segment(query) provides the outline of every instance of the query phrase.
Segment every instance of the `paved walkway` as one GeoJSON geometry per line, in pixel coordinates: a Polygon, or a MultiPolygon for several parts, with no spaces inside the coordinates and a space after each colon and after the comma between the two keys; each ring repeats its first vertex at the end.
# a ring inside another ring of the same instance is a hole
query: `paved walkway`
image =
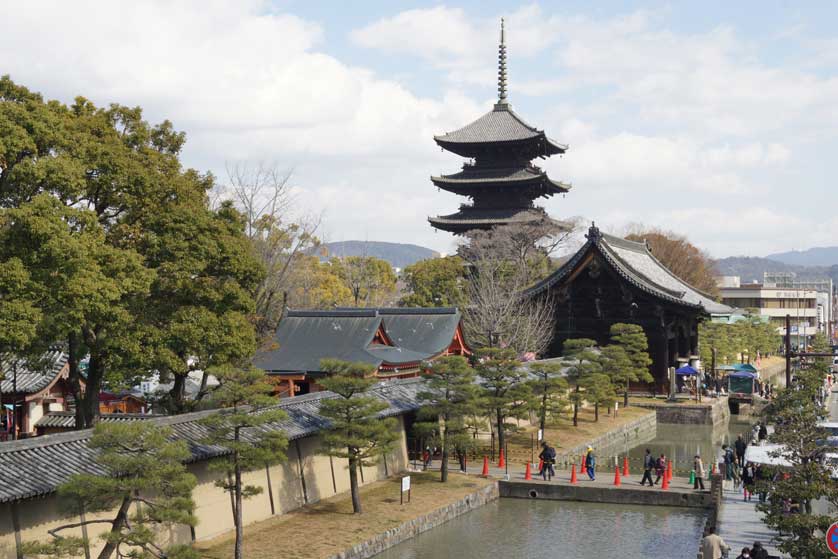
{"type": "Polygon", "coordinates": [[[731,548],[731,557],[736,557],[744,547],[752,547],[754,542],[759,541],[772,556],[790,557],[779,552],[771,542],[775,533],[762,522],[762,514],[755,509],[757,502],[756,496],[751,502],[744,501],[742,491],[735,491],[731,489],[723,491],[722,505],[719,516],[719,534],[731,548]]]}

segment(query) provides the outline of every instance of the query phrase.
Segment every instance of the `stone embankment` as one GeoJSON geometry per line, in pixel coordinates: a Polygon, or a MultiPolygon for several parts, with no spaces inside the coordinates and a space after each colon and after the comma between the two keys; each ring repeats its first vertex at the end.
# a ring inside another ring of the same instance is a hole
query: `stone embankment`
{"type": "Polygon", "coordinates": [[[657,422],[656,413],[651,412],[631,422],[610,431],[586,443],[577,446],[557,456],[557,464],[564,466],[579,462],[579,458],[590,446],[596,449],[599,456],[604,458],[613,454],[610,450],[615,449],[621,452],[626,449],[654,439],[657,433],[657,422]]]}
{"type": "Polygon", "coordinates": [[[457,517],[498,499],[499,491],[497,483],[493,483],[474,492],[455,502],[408,521],[377,535],[342,552],[333,555],[328,559],[366,559],[457,517]]]}
{"type": "Polygon", "coordinates": [[[731,418],[727,398],[716,398],[699,404],[675,403],[640,403],[635,405],[655,410],[658,424],[665,424],[705,425],[716,426],[725,424],[731,418]]]}

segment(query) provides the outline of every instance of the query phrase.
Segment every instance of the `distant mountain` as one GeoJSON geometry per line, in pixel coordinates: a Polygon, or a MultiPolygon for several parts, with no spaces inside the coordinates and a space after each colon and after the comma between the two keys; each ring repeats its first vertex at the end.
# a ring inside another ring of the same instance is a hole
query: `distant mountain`
{"type": "Polygon", "coordinates": [[[792,265],[807,266],[828,266],[838,265],[838,246],[830,247],[816,247],[800,251],[796,250],[768,255],[766,258],[792,265]]]}
{"type": "Polygon", "coordinates": [[[838,285],[838,264],[830,266],[806,266],[789,264],[769,258],[751,257],[745,257],[740,256],[719,259],[714,261],[717,272],[724,276],[739,276],[743,284],[755,281],[762,282],[764,272],[795,272],[799,279],[816,279],[831,278],[838,285]]]}
{"type": "Polygon", "coordinates": [[[389,262],[393,267],[402,268],[421,260],[438,257],[441,255],[437,252],[419,245],[374,241],[361,241],[351,240],[347,241],[325,243],[319,247],[318,252],[328,257],[335,256],[339,257],[352,256],[372,256],[389,262]]]}

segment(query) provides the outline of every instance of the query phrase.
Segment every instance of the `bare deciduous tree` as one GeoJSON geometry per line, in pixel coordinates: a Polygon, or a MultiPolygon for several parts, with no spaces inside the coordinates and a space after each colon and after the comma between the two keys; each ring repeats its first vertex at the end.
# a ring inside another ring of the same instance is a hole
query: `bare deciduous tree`
{"type": "Polygon", "coordinates": [[[292,217],[295,202],[290,185],[293,169],[281,169],[275,164],[240,162],[226,164],[228,184],[226,196],[232,197],[245,219],[245,232],[252,241],[256,252],[265,266],[267,274],[254,295],[256,304],[257,332],[260,338],[270,334],[275,330],[282,313],[283,295],[289,288],[292,268],[297,261],[320,244],[316,235],[321,223],[322,216],[292,217]]]}
{"type": "Polygon", "coordinates": [[[538,224],[504,226],[487,231],[478,231],[471,234],[468,244],[460,247],[459,254],[467,263],[469,270],[468,296],[469,302],[464,314],[467,334],[474,345],[511,347],[519,353],[530,352],[537,354],[544,352],[552,339],[555,304],[551,297],[528,298],[521,296],[524,290],[550,272],[549,256],[573,231],[546,221],[538,224]]]}

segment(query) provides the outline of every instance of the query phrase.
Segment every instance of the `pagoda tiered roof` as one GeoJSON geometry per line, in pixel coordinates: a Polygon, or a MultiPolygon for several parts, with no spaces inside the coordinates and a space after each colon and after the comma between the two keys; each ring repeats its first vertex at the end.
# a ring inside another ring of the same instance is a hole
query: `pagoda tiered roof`
{"type": "Polygon", "coordinates": [[[462,171],[448,175],[432,176],[431,180],[438,188],[471,198],[472,204],[462,205],[457,213],[427,218],[434,228],[458,234],[465,234],[472,230],[486,230],[498,226],[518,224],[547,224],[562,230],[569,225],[551,219],[542,208],[533,205],[535,199],[568,192],[571,185],[550,179],[545,172],[530,163],[534,158],[566,153],[568,147],[549,138],[544,131],[529,124],[513,111],[507,95],[506,54],[504,23],[501,19],[501,34],[499,48],[498,100],[492,110],[460,129],[433,138],[443,149],[475,161],[463,165],[462,171]]]}
{"type": "Polygon", "coordinates": [[[450,175],[432,176],[431,180],[438,187],[444,190],[459,194],[469,194],[477,190],[517,187],[533,189],[537,197],[569,192],[571,185],[550,179],[545,172],[535,166],[517,167],[483,167],[471,165],[464,165],[462,171],[450,175]]]}
{"type": "Polygon", "coordinates": [[[514,112],[508,103],[498,103],[492,110],[471,123],[455,131],[434,137],[435,142],[448,151],[467,157],[475,157],[486,145],[497,144],[525,144],[532,147],[533,156],[547,156],[565,153],[568,146],[558,143],[546,136],[545,132],[530,125],[514,112]]]}
{"type": "Polygon", "coordinates": [[[571,230],[571,224],[551,219],[544,209],[539,207],[525,208],[479,208],[462,205],[459,211],[453,214],[427,218],[433,227],[456,234],[460,234],[470,230],[489,229],[496,226],[513,225],[525,225],[548,224],[559,230],[571,230]]]}

